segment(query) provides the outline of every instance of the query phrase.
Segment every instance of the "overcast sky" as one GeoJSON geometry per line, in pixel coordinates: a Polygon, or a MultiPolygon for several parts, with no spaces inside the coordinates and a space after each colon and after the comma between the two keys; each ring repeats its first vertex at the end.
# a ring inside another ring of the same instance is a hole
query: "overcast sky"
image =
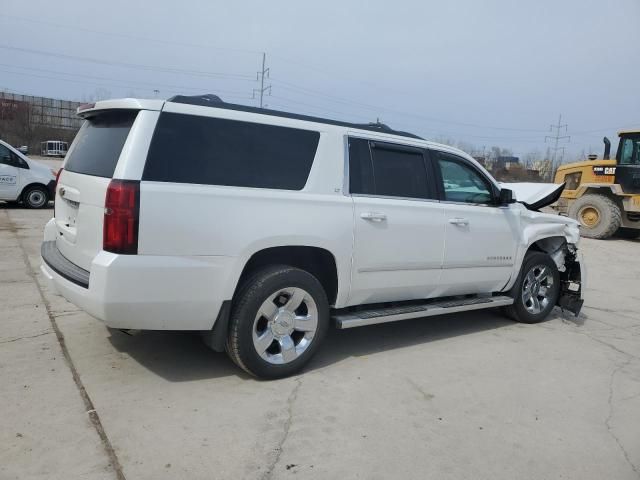
{"type": "Polygon", "coordinates": [[[478,148],[500,145],[522,155],[533,149],[544,150],[550,124],[561,114],[568,127],[570,157],[586,149],[601,153],[603,134],[613,138],[620,128],[640,125],[640,0],[547,0],[525,1],[493,0],[299,1],[230,1],[184,0],[180,2],[117,0],[98,2],[71,0],[3,0],[0,12],[0,90],[77,100],[100,96],[168,97],[175,94],[217,93],[226,101],[255,105],[252,95],[264,51],[267,55],[272,95],[265,102],[272,108],[354,121],[380,121],[431,139],[446,137],[475,144],[478,148]]]}

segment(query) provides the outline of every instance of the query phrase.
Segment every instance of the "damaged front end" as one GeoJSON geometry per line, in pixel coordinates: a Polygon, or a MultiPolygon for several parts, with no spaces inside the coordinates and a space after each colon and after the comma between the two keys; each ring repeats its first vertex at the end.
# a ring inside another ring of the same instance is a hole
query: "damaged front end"
{"type": "Polygon", "coordinates": [[[564,270],[560,270],[560,292],[557,303],[560,308],[571,312],[577,317],[580,312],[584,302],[583,293],[585,288],[584,281],[586,274],[584,270],[584,264],[582,260],[582,256],[574,245],[569,244],[565,244],[564,253],[564,270]]]}
{"type": "Polygon", "coordinates": [[[533,211],[523,206],[521,217],[524,226],[523,233],[524,244],[530,249],[538,250],[547,254],[552,258],[556,265],[560,276],[560,291],[556,304],[564,310],[568,310],[578,316],[583,304],[584,298],[586,273],[582,256],[577,246],[580,240],[579,225],[577,221],[566,217],[533,211]]]}

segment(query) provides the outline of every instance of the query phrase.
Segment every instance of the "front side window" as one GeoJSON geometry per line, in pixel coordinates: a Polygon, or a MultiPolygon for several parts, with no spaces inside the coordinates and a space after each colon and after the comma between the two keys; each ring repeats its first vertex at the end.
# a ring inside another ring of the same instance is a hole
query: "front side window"
{"type": "Polygon", "coordinates": [[[3,164],[19,168],[25,169],[29,169],[28,164],[20,157],[3,145],[0,145],[0,164],[3,164]]]}
{"type": "Polygon", "coordinates": [[[640,138],[630,138],[629,137],[621,139],[621,150],[620,165],[640,165],[640,138]]]}
{"type": "Polygon", "coordinates": [[[453,155],[442,152],[438,152],[438,162],[442,176],[443,186],[444,200],[463,203],[480,204],[491,204],[493,199],[490,186],[485,178],[476,170],[470,166],[462,159],[453,155]]]}
{"type": "Polygon", "coordinates": [[[314,160],[320,137],[320,132],[271,125],[208,117],[170,113],[161,113],[149,150],[142,179],[152,181],[275,189],[300,190],[305,186],[314,160]]]}
{"type": "Polygon", "coordinates": [[[0,145],[0,164],[3,164],[13,166],[12,163],[11,158],[11,154],[10,150],[3,145],[0,145]]]}
{"type": "Polygon", "coordinates": [[[582,172],[572,172],[574,173],[566,174],[564,178],[564,182],[566,183],[566,187],[564,187],[568,190],[576,190],[580,184],[582,172]]]}

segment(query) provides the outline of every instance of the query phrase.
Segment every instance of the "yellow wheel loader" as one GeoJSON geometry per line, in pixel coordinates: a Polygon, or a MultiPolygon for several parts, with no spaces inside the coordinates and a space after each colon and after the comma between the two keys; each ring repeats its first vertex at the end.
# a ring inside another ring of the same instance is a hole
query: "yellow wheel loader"
{"type": "Polygon", "coordinates": [[[616,159],[610,159],[610,141],[604,137],[605,148],[603,158],[599,159],[594,155],[588,156],[590,160],[562,165],[557,170],[554,182],[566,184],[561,196],[553,208],[560,213],[580,221],[582,236],[591,238],[604,239],[616,234],[628,238],[640,237],[640,130],[620,132],[616,159]]]}

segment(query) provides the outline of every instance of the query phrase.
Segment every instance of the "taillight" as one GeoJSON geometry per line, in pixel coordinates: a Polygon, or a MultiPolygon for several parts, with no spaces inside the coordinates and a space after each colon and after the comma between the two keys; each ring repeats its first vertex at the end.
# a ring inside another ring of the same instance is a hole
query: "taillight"
{"type": "Polygon", "coordinates": [[[56,174],[55,183],[55,189],[57,192],[57,187],[59,180],[61,174],[63,170],[63,168],[60,168],[56,174]]]}
{"type": "Polygon", "coordinates": [[[106,195],[103,228],[103,250],[121,254],[137,254],[138,240],[139,208],[139,181],[125,180],[114,180],[109,183],[106,195]]]}

